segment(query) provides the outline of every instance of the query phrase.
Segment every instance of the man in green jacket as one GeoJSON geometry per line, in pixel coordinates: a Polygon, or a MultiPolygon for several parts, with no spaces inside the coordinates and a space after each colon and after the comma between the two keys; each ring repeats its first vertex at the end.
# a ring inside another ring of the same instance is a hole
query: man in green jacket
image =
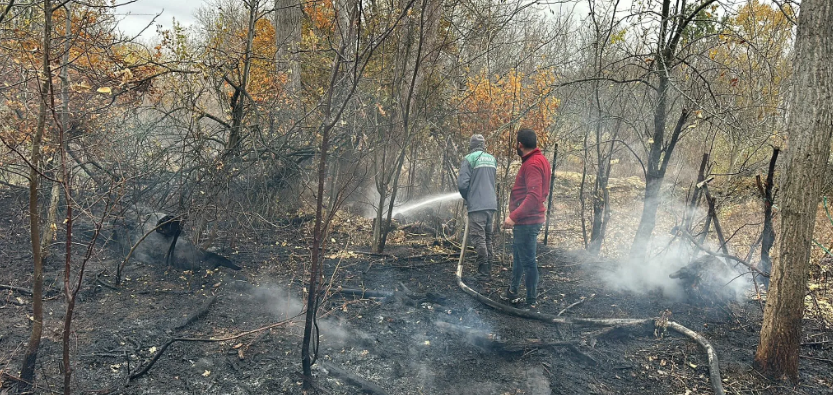
{"type": "Polygon", "coordinates": [[[497,200],[495,184],[496,172],[496,159],[485,151],[485,138],[479,134],[475,134],[470,138],[469,153],[461,162],[458,180],[458,189],[465,201],[468,213],[469,229],[469,238],[477,253],[478,272],[481,277],[487,279],[491,277],[491,265],[493,258],[493,225],[494,215],[497,209],[497,200]]]}

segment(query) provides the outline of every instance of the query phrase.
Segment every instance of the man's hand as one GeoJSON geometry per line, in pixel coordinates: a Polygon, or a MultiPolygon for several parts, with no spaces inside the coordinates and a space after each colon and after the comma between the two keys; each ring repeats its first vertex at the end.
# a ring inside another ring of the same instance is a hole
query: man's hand
{"type": "Polygon", "coordinates": [[[503,229],[511,229],[514,227],[515,223],[508,215],[503,224],[503,229]]]}

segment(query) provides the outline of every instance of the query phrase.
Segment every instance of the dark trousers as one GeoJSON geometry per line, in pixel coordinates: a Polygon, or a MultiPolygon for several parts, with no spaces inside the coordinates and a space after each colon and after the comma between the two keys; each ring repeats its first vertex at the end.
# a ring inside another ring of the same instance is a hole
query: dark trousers
{"type": "Polygon", "coordinates": [[[525,283],[527,292],[526,303],[535,303],[537,299],[537,288],[539,276],[536,254],[537,254],[537,238],[541,230],[542,224],[533,224],[531,225],[515,225],[513,229],[514,240],[513,241],[513,265],[510,292],[517,293],[521,282],[521,278],[525,275],[525,283]]]}
{"type": "Polygon", "coordinates": [[[468,213],[470,245],[474,246],[477,256],[478,270],[488,272],[494,255],[493,248],[493,223],[495,210],[483,210],[468,213]]]}

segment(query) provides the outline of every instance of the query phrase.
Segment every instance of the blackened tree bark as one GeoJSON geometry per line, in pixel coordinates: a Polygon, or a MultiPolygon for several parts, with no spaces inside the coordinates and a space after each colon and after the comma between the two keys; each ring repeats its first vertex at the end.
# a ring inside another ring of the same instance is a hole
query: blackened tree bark
{"type": "MultiPolygon", "coordinates": [[[[774,201],[773,190],[775,166],[780,151],[777,147],[773,149],[773,154],[770,161],[766,181],[764,185],[760,185],[760,178],[758,178],[759,187],[764,204],[764,225],[761,237],[762,242],[759,268],[766,273],[771,273],[772,264],[770,254],[771,247],[774,245],[776,235],[773,227],[772,218],[772,208],[774,201]]],[[[760,276],[761,280],[767,288],[769,285],[769,277],[760,276]]]]}
{"type": "MultiPolygon", "coordinates": [[[[683,221],[683,229],[690,232],[692,231],[693,221],[697,205],[700,198],[701,184],[705,179],[706,169],[710,156],[708,153],[704,153],[701,160],[701,165],[700,165],[697,178],[696,183],[692,189],[690,198],[683,221]]],[[[708,229],[705,230],[707,233],[708,229]]]]}
{"type": "Polygon", "coordinates": [[[649,143],[648,155],[645,172],[646,185],[642,213],[640,221],[630,253],[630,257],[635,260],[644,260],[649,249],[649,243],[656,221],[656,215],[661,199],[660,193],[667,167],[681,133],[682,127],[688,116],[688,111],[684,109],[675,128],[668,137],[666,130],[666,125],[669,112],[669,95],[671,91],[671,74],[680,63],[678,56],[678,46],[686,29],[699,13],[717,1],[715,0],[703,0],[693,7],[688,7],[685,1],[674,3],[670,0],[662,0],[657,48],[654,56],[652,78],[657,84],[650,84],[656,93],[656,103],[654,110],[653,130],[649,143]]]}
{"type": "Polygon", "coordinates": [[[833,3],[828,0],[804,0],[801,5],[796,42],[794,83],[790,100],[790,113],[787,130],[789,140],[786,148],[785,173],[789,177],[782,177],[780,258],[774,263],[759,344],[755,357],[755,366],[768,377],[779,379],[786,377],[797,383],[801,331],[808,274],[808,264],[815,222],[823,176],[829,156],[831,133],[833,129],[833,45],[833,3]]]}
{"type": "Polygon", "coordinates": [[[552,207],[553,195],[553,191],[556,174],[555,171],[558,155],[558,145],[559,144],[555,143],[553,149],[553,155],[551,165],[551,171],[550,186],[548,194],[548,200],[546,214],[545,227],[545,231],[543,243],[544,245],[548,245],[548,238],[552,207]]]}
{"type": "MultiPolygon", "coordinates": [[[[667,147],[663,146],[665,118],[665,114],[655,114],[655,132],[648,160],[646,164],[646,185],[642,213],[630,255],[632,259],[644,259],[648,251],[649,241],[656,222],[656,214],[661,199],[660,192],[669,161],[688,116],[688,111],[683,109],[676,125],[671,135],[671,139],[667,147]]],[[[665,107],[665,98],[659,106],[665,107]]]]}

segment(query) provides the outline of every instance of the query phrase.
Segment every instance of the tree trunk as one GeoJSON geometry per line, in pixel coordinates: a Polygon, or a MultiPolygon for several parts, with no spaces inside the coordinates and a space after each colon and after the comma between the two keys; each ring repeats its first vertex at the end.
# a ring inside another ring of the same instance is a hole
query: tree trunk
{"type": "Polygon", "coordinates": [[[691,190],[691,195],[683,220],[683,229],[690,232],[692,231],[693,222],[700,195],[701,184],[705,179],[706,169],[709,159],[710,153],[704,153],[702,157],[695,185],[691,190]]]}
{"type": "Polygon", "coordinates": [[[259,0],[254,0],[250,3],[247,3],[249,15],[248,18],[247,35],[243,57],[243,70],[237,87],[230,81],[227,81],[233,86],[235,91],[232,97],[230,105],[231,109],[231,127],[226,149],[226,155],[236,155],[240,152],[243,136],[242,130],[243,126],[243,119],[245,115],[245,104],[248,97],[246,92],[250,74],[252,59],[252,50],[255,33],[255,28],[258,17],[258,12],[259,0]]]}
{"type": "MultiPolygon", "coordinates": [[[[331,68],[329,86],[321,112],[323,120],[319,128],[321,135],[321,141],[319,147],[318,179],[316,201],[316,212],[311,251],[310,278],[308,288],[304,333],[302,343],[302,369],[304,377],[303,389],[306,391],[312,389],[312,381],[311,368],[317,357],[317,340],[312,345],[313,327],[316,326],[315,337],[319,336],[315,322],[317,313],[319,292],[318,287],[322,274],[320,266],[323,261],[322,257],[325,252],[325,243],[328,231],[330,220],[338,206],[337,202],[333,206],[330,212],[325,213],[324,200],[324,188],[327,181],[328,153],[330,146],[330,135],[341,116],[355,90],[360,75],[354,75],[349,89],[342,84],[340,77],[343,73],[341,65],[346,59],[344,55],[358,33],[356,20],[360,17],[356,0],[350,0],[349,14],[349,23],[340,27],[347,30],[337,32],[341,35],[339,51],[335,54],[331,68]],[[336,110],[334,106],[336,98],[339,102],[340,107],[336,110]]],[[[356,58],[352,61],[357,65],[360,59],[356,58]]]]}
{"type": "Polygon", "coordinates": [[[555,180],[556,175],[555,171],[557,160],[558,149],[558,145],[559,144],[555,143],[553,149],[553,155],[551,165],[551,172],[550,185],[548,193],[548,200],[546,213],[545,226],[545,231],[543,243],[544,245],[548,245],[548,237],[550,229],[550,223],[552,207],[553,195],[553,191],[555,180]]]}
{"type": "Polygon", "coordinates": [[[42,62],[43,80],[42,80],[38,119],[35,134],[32,139],[32,149],[30,161],[29,198],[30,232],[34,266],[33,273],[33,293],[32,297],[33,309],[32,330],[23,359],[20,377],[22,381],[19,388],[21,392],[27,392],[34,382],[35,371],[38,352],[43,329],[43,265],[40,235],[40,211],[38,203],[38,194],[40,173],[38,168],[41,161],[41,154],[40,149],[46,125],[52,76],[50,64],[50,57],[52,26],[52,0],[44,0],[44,27],[42,47],[42,62]]]}
{"type": "Polygon", "coordinates": [[[650,240],[656,221],[656,212],[660,202],[660,191],[667,167],[681,133],[682,127],[689,113],[684,109],[666,145],[666,127],[670,87],[671,83],[670,76],[674,68],[680,64],[677,60],[677,47],[681,40],[686,28],[695,18],[698,13],[706,9],[718,0],[703,0],[687,7],[686,2],[676,2],[672,8],[672,0],[662,0],[657,48],[652,66],[656,70],[651,74],[656,76],[657,82],[654,89],[658,98],[654,110],[654,128],[651,140],[648,141],[649,149],[645,172],[646,188],[642,215],[630,253],[630,258],[636,260],[644,260],[649,252],[650,240]]]}
{"type": "MultiPolygon", "coordinates": [[[[593,219],[591,231],[590,243],[588,247],[589,252],[596,255],[600,252],[606,233],[606,227],[610,217],[609,196],[609,191],[608,187],[611,170],[611,161],[615,144],[621,125],[621,118],[616,121],[609,145],[607,150],[602,149],[602,137],[601,128],[597,129],[596,138],[597,175],[593,195],[593,219]]],[[[598,109],[601,109],[601,103],[597,100],[598,109]]],[[[601,119],[601,110],[599,110],[600,117],[601,119]]]]}
{"type": "MultiPolygon", "coordinates": [[[[655,132],[647,165],[646,180],[646,186],[643,205],[643,210],[630,254],[631,259],[644,260],[649,252],[651,235],[656,223],[656,215],[661,198],[660,194],[662,185],[670,159],[688,116],[688,111],[683,109],[667,145],[662,149],[664,136],[665,114],[655,114],[655,132]]],[[[664,103],[657,107],[656,111],[660,112],[660,107],[664,108],[664,103]]],[[[663,78],[665,85],[667,85],[667,78],[663,78]]],[[[660,95],[665,97],[665,92],[660,95]]],[[[666,102],[664,98],[660,102],[666,102]]]]}
{"type": "Polygon", "coordinates": [[[583,139],[583,149],[582,172],[579,191],[580,212],[581,214],[580,218],[581,224],[583,245],[586,250],[588,247],[588,241],[587,222],[585,213],[586,211],[586,195],[585,193],[587,182],[588,164],[587,166],[589,148],[588,143],[588,135],[586,132],[583,139]]]}
{"type": "Polygon", "coordinates": [[[755,358],[755,366],[767,376],[778,379],[786,376],[795,384],[798,380],[798,368],[801,331],[808,274],[808,266],[811,245],[823,176],[829,156],[833,117],[831,106],[833,98],[833,4],[829,0],[806,0],[802,2],[796,41],[794,84],[790,100],[790,114],[787,128],[789,139],[786,150],[785,173],[789,177],[782,177],[781,232],[779,259],[774,263],[758,349],[755,358]]]}
{"type": "Polygon", "coordinates": [[[276,58],[279,71],[285,71],[289,77],[286,89],[290,97],[296,98],[296,105],[300,103],[300,95],[298,95],[301,86],[300,77],[299,48],[301,40],[301,32],[302,6],[298,0],[275,0],[276,48],[277,46],[276,58]]]}
{"type": "MultiPolygon", "coordinates": [[[[762,198],[764,201],[764,225],[761,237],[760,269],[767,273],[771,273],[772,263],[770,253],[771,248],[774,244],[776,235],[773,227],[772,218],[772,208],[774,201],[773,191],[775,166],[780,151],[778,147],[774,147],[769,167],[765,185],[760,185],[759,186],[762,198]]],[[[760,278],[764,286],[768,288],[769,284],[770,278],[761,276],[760,278]]],[[[758,178],[759,184],[760,184],[760,178],[758,178]]]]}
{"type": "Polygon", "coordinates": [[[635,258],[637,257],[644,259],[647,255],[646,249],[648,249],[650,238],[656,223],[656,214],[660,200],[660,193],[662,178],[652,177],[647,180],[644,196],[643,209],[637,230],[631,252],[631,256],[635,258]]]}

